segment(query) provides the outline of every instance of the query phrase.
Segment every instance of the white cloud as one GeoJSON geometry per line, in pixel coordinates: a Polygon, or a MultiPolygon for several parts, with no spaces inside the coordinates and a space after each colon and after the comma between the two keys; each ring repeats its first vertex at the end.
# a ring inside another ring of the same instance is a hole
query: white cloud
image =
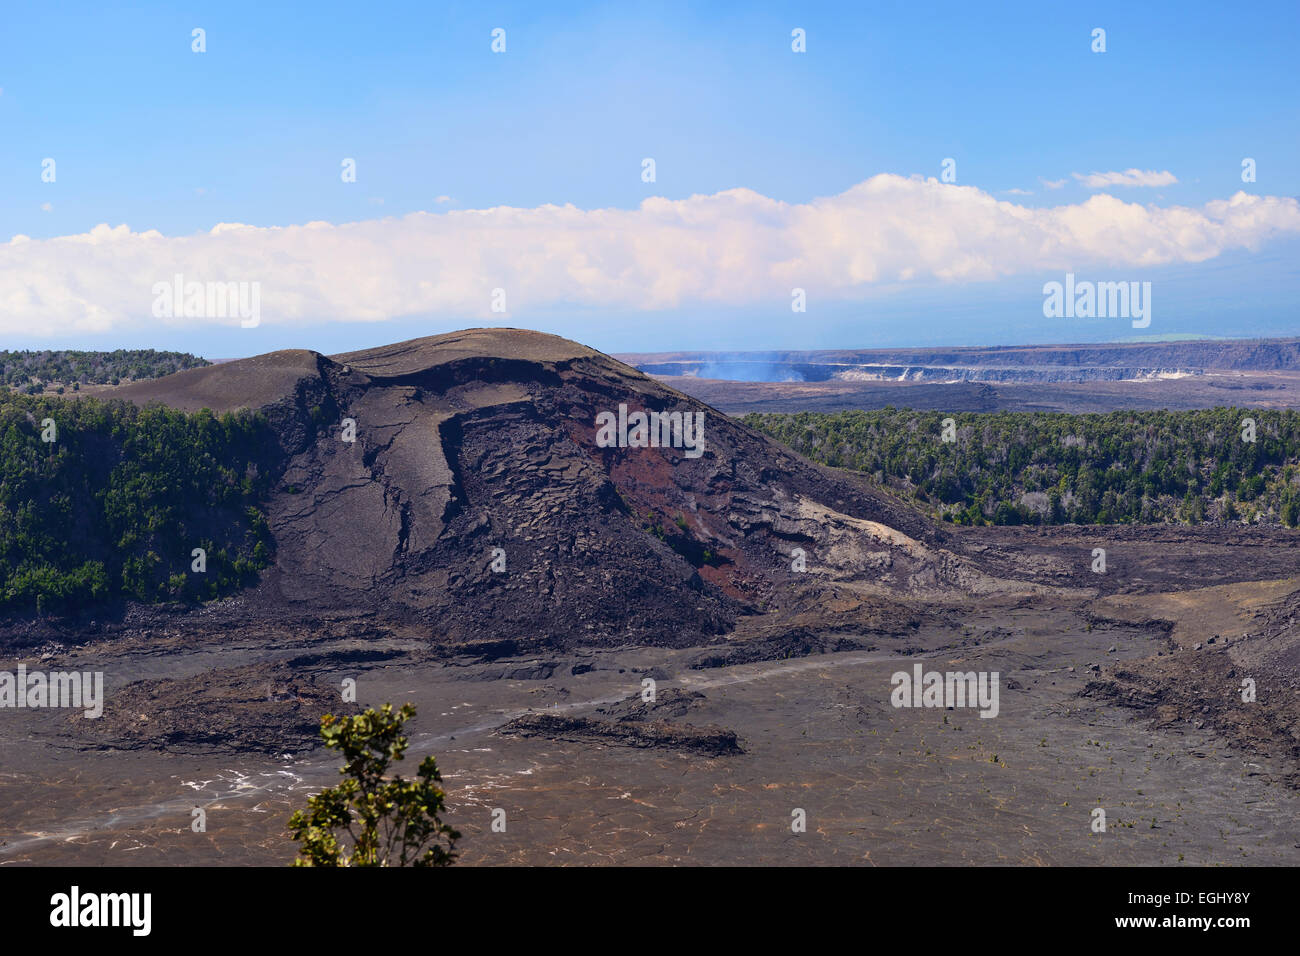
{"type": "Polygon", "coordinates": [[[1048,189],[1055,190],[1063,188],[1067,183],[1068,179],[1052,180],[1048,180],[1042,177],[1039,177],[1039,181],[1048,189]]]}
{"type": "Polygon", "coordinates": [[[176,237],[101,225],[85,234],[38,240],[21,235],[0,246],[0,333],[76,333],[206,323],[234,325],[239,319],[155,319],[151,287],[180,273],[189,281],[260,281],[263,326],[424,316],[489,321],[492,289],[506,288],[512,317],[517,320],[534,307],[570,304],[622,310],[650,310],[707,304],[788,303],[793,286],[825,301],[863,299],[874,284],[904,281],[971,281],[1096,264],[1137,268],[1210,259],[1228,249],[1255,248],[1272,238],[1300,233],[1300,204],[1293,198],[1239,194],[1198,208],[1134,204],[1102,193],[1074,205],[1034,208],[1000,200],[976,188],[882,173],[837,195],[791,205],[743,188],[678,200],[648,198],[637,209],[579,209],[572,205],[427,212],[335,225],[323,221],[277,228],[221,222],[205,233],[176,237]]]}
{"type": "Polygon", "coordinates": [[[1071,173],[1073,177],[1087,187],[1094,189],[1102,189],[1112,186],[1139,187],[1156,187],[1175,184],[1179,181],[1171,172],[1150,170],[1144,171],[1134,168],[1121,172],[1094,172],[1089,174],[1071,173]]]}
{"type": "Polygon", "coordinates": [[[1007,194],[1021,196],[1026,196],[1033,195],[1032,191],[1025,190],[1018,188],[1012,188],[1004,191],[1007,194]]]}

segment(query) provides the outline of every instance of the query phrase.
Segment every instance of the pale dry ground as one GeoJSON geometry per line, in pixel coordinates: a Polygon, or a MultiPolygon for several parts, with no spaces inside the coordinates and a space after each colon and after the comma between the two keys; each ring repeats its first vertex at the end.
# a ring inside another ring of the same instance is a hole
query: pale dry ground
{"type": "Polygon", "coordinates": [[[1234,583],[1162,594],[1114,595],[1098,600],[1093,607],[1099,615],[1134,621],[1152,618],[1167,619],[1175,624],[1169,636],[1181,647],[1189,647],[1216,634],[1232,639],[1250,631],[1259,613],[1276,604],[1300,586],[1300,578],[1290,577],[1273,580],[1234,583]]]}

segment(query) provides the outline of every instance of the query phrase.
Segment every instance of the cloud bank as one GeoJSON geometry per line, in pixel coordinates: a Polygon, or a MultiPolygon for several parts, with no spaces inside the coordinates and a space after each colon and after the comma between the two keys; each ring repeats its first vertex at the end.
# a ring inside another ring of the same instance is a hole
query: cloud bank
{"type": "Polygon", "coordinates": [[[571,205],[429,212],[338,225],[322,222],[283,227],[219,224],[207,233],[176,237],[101,224],[88,233],[43,240],[19,236],[0,246],[0,332],[30,336],[110,332],[128,329],[238,324],[238,318],[154,318],[152,287],[181,273],[187,282],[260,282],[262,325],[300,325],[337,321],[374,321],[419,316],[497,320],[525,316],[531,307],[574,305],[625,311],[708,305],[785,304],[795,287],[806,289],[810,301],[852,301],[879,284],[926,281],[965,282],[1096,265],[1133,270],[1209,259],[1225,252],[1300,233],[1300,206],[1294,198],[1238,194],[1197,208],[1144,206],[1099,193],[1076,205],[1034,208],[999,200],[977,188],[882,173],[837,195],[792,205],[741,188],[678,200],[649,198],[636,209],[581,210],[571,205]],[[494,289],[505,289],[506,316],[491,312],[494,289]]]}

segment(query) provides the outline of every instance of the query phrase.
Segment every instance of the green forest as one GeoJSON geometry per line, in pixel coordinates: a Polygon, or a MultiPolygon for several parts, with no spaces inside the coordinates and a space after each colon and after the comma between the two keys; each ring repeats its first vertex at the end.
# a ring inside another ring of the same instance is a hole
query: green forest
{"type": "Polygon", "coordinates": [[[833,413],[749,414],[742,421],[807,457],[827,465],[858,470],[916,502],[939,518],[961,524],[1262,523],[1300,525],[1300,412],[1226,408],[1190,411],[1131,411],[1084,415],[1015,412],[946,414],[891,408],[833,413]],[[1254,441],[1247,440],[1246,418],[1254,422],[1254,441]],[[951,419],[951,441],[944,441],[944,420],[951,419]]]}
{"type": "Polygon", "coordinates": [[[0,350],[0,383],[9,389],[35,395],[50,389],[59,394],[78,390],[85,385],[116,385],[123,382],[161,377],[177,371],[209,365],[208,361],[190,354],[147,350],[118,350],[110,352],[66,350],[12,351],[0,350]]]}
{"type": "Polygon", "coordinates": [[[261,505],[270,481],[263,463],[271,460],[271,432],[256,414],[182,413],[156,405],[142,408],[126,403],[82,398],[75,400],[0,392],[0,609],[68,612],[90,602],[129,597],[141,601],[212,599],[248,583],[270,562],[273,542],[261,505]],[[194,549],[203,549],[206,567],[196,571],[194,549]]]}

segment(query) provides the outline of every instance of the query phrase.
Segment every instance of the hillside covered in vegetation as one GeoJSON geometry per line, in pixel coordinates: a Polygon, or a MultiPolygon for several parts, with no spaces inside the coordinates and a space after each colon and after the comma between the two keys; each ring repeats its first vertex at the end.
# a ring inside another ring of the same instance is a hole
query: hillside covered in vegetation
{"type": "Polygon", "coordinates": [[[74,610],[87,602],[126,597],[142,601],[210,599],[251,581],[271,560],[272,538],[259,503],[269,483],[268,468],[273,440],[260,417],[245,412],[216,416],[206,410],[190,415],[165,408],[83,398],[75,400],[0,393],[0,610],[74,610]],[[194,549],[203,549],[206,568],[196,572],[194,549]]]}
{"type": "Polygon", "coordinates": [[[61,394],[66,391],[78,391],[84,385],[116,385],[123,382],[161,377],[179,371],[211,364],[206,360],[190,354],[145,349],[107,352],[67,350],[17,351],[0,350],[0,383],[9,389],[35,395],[51,389],[61,394]]]}
{"type": "Polygon", "coordinates": [[[1061,524],[1257,522],[1295,527],[1300,523],[1300,412],[1223,408],[1183,412],[1149,411],[1083,415],[1011,412],[946,414],[889,408],[876,411],[747,415],[743,421],[809,458],[831,466],[855,469],[912,498],[937,516],[961,524],[1061,524]],[[1247,418],[1254,422],[1254,441],[1245,440],[1247,418]],[[944,421],[952,418],[951,441],[944,441],[944,421]]]}

